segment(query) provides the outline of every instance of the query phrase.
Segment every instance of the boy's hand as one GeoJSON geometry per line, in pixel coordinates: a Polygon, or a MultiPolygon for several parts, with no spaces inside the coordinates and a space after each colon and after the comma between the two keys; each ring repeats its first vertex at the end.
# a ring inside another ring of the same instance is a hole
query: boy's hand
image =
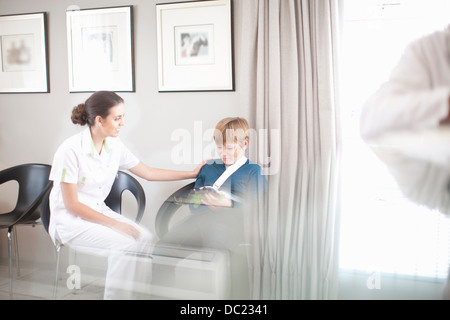
{"type": "Polygon", "coordinates": [[[222,207],[231,208],[232,206],[232,201],[223,193],[219,191],[215,191],[217,192],[209,192],[204,194],[204,198],[201,200],[201,204],[202,204],[213,207],[222,207]]]}

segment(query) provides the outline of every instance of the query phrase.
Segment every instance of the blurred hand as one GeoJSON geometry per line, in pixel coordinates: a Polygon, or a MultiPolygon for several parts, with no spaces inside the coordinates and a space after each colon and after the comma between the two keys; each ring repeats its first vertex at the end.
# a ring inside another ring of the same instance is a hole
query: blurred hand
{"type": "Polygon", "coordinates": [[[441,125],[446,124],[450,124],[450,98],[449,96],[448,103],[448,112],[447,117],[441,120],[440,123],[441,125]]]}
{"type": "Polygon", "coordinates": [[[117,221],[112,228],[112,229],[122,233],[130,236],[134,238],[134,239],[138,239],[140,236],[140,232],[133,226],[127,223],[117,221]]]}

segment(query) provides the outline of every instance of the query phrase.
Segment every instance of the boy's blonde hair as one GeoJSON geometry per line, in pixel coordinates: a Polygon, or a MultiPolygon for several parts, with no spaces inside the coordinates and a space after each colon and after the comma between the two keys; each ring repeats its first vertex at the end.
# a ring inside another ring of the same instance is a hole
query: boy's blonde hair
{"type": "Polygon", "coordinates": [[[249,125],[246,119],[237,117],[230,117],[220,120],[217,124],[214,133],[214,139],[216,144],[236,143],[243,147],[246,139],[249,140],[249,125]]]}

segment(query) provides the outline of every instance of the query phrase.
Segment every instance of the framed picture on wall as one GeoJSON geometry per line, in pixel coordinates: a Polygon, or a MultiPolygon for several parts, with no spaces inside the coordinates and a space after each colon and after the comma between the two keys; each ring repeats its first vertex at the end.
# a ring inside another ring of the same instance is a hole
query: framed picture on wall
{"type": "Polygon", "coordinates": [[[175,3],[157,4],[156,8],[158,56],[158,83],[160,92],[187,91],[234,91],[232,20],[231,0],[212,0],[210,1],[199,1],[175,3]]]}
{"type": "Polygon", "coordinates": [[[37,13],[0,16],[0,93],[49,93],[48,68],[47,45],[46,34],[47,30],[46,21],[46,12],[37,13]]]}
{"type": "Polygon", "coordinates": [[[92,9],[86,9],[66,12],[67,26],[69,77],[69,92],[91,92],[101,90],[128,92],[135,92],[134,77],[133,44],[133,23],[132,6],[92,9]]]}

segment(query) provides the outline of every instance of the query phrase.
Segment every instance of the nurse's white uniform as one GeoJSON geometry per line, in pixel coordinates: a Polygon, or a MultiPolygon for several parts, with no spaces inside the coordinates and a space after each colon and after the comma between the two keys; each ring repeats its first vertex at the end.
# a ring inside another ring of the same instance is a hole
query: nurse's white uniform
{"type": "MultiPolygon", "coordinates": [[[[53,241],[61,243],[82,251],[109,257],[105,288],[105,299],[122,297],[118,293],[117,287],[131,291],[133,290],[135,282],[145,281],[147,276],[144,272],[137,272],[137,260],[127,252],[149,253],[152,235],[149,231],[108,208],[104,202],[108,195],[119,170],[130,169],[137,165],[139,161],[123,144],[119,138],[106,138],[100,155],[95,151],[89,127],[88,128],[64,141],[56,152],[53,161],[50,177],[54,184],[50,197],[50,205],[51,217],[49,227],[49,233],[53,241]],[[65,208],[60,186],[62,182],[76,184],[78,191],[78,200],[100,213],[133,225],[141,232],[141,238],[137,240],[105,226],[85,220],[71,213],[65,208]]],[[[143,270],[150,269],[150,262],[143,270]]]]}

